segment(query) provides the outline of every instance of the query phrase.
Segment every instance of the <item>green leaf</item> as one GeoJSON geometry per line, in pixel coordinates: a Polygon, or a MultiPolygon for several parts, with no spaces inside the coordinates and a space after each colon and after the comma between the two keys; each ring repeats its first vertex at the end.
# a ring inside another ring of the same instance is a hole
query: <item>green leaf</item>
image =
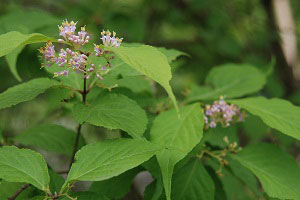
{"type": "Polygon", "coordinates": [[[107,196],[108,198],[115,199],[120,199],[126,195],[129,192],[133,182],[134,177],[135,177],[140,170],[138,168],[134,168],[134,169],[129,170],[124,173],[120,175],[107,180],[102,181],[93,183],[90,189],[90,191],[107,196]]]}
{"type": "MultiPolygon", "coordinates": [[[[115,58],[111,60],[112,67],[109,72],[108,74],[104,75],[104,79],[101,81],[99,81],[100,83],[106,80],[105,79],[105,78],[110,77],[110,79],[114,77],[115,78],[117,78],[119,76],[123,77],[134,76],[138,76],[142,75],[142,74],[130,66],[121,59],[119,57],[115,57],[115,58]]],[[[93,55],[89,55],[89,60],[97,66],[98,65],[103,65],[107,64],[106,60],[104,59],[102,59],[93,55]]]]}
{"type": "MultiPolygon", "coordinates": [[[[225,192],[221,181],[218,176],[215,172],[215,171],[219,169],[217,169],[211,168],[213,167],[207,165],[207,163],[206,163],[205,168],[208,173],[212,179],[214,183],[215,187],[215,200],[227,200],[225,192]]],[[[208,161],[204,161],[206,162],[208,161]]]]}
{"type": "MultiPolygon", "coordinates": [[[[150,109],[152,109],[153,106],[154,108],[155,103],[157,103],[154,96],[148,92],[144,91],[145,92],[136,93],[131,90],[127,88],[120,87],[118,88],[114,88],[112,91],[112,93],[120,94],[124,95],[133,100],[140,106],[143,108],[147,108],[151,106],[152,106],[150,109]]],[[[167,97],[164,98],[167,103],[169,103],[168,106],[171,107],[172,107],[171,103],[169,102],[167,97]]]]}
{"type": "Polygon", "coordinates": [[[167,57],[168,61],[170,64],[178,58],[176,57],[183,56],[188,56],[188,54],[184,52],[174,49],[169,49],[162,47],[157,47],[157,49],[161,52],[167,57]]]}
{"type": "Polygon", "coordinates": [[[231,143],[237,142],[238,145],[239,141],[237,133],[237,129],[235,126],[225,127],[221,127],[219,126],[215,128],[211,128],[206,131],[204,136],[202,140],[203,142],[203,140],[214,146],[217,146],[221,148],[225,148],[229,145],[224,141],[224,137],[227,137],[230,144],[231,143]]]}
{"type": "Polygon", "coordinates": [[[106,86],[104,87],[112,88],[113,86],[112,92],[115,93],[122,94],[137,102],[141,107],[145,107],[151,104],[154,100],[153,89],[152,85],[154,81],[147,80],[145,77],[141,76],[127,76],[123,78],[106,79],[108,78],[106,76],[99,84],[106,86]]]}
{"type": "Polygon", "coordinates": [[[49,172],[50,180],[50,191],[53,193],[57,192],[57,193],[59,192],[61,188],[64,183],[64,179],[63,177],[52,170],[50,168],[49,172]]]}
{"type": "Polygon", "coordinates": [[[214,179],[216,192],[215,193],[215,198],[219,200],[227,199],[228,200],[234,199],[235,200],[250,200],[254,197],[250,198],[251,191],[246,187],[245,186],[241,180],[240,180],[235,176],[226,168],[222,168],[222,177],[216,174],[216,171],[220,169],[220,165],[218,161],[214,158],[207,158],[205,162],[210,167],[206,169],[208,169],[210,173],[209,173],[212,178],[214,179]]]}
{"type": "Polygon", "coordinates": [[[166,200],[166,196],[165,196],[163,184],[161,178],[160,180],[156,180],[154,181],[146,187],[143,195],[144,199],[145,200],[166,200]]]}
{"type": "Polygon", "coordinates": [[[0,178],[1,178],[7,181],[14,182],[22,182],[29,183],[41,190],[47,191],[49,188],[49,177],[48,172],[47,165],[45,161],[42,156],[38,153],[28,149],[19,149],[13,146],[5,146],[0,148],[0,178]]]}
{"type": "Polygon", "coordinates": [[[248,189],[248,192],[247,189],[243,183],[236,177],[230,173],[227,169],[223,169],[222,171],[223,175],[223,178],[220,178],[225,192],[226,196],[228,200],[234,199],[235,200],[252,200],[255,198],[250,198],[250,194],[251,194],[248,189]]]}
{"type": "Polygon", "coordinates": [[[204,121],[203,123],[203,115],[199,104],[194,104],[192,105],[186,106],[180,109],[181,116],[178,120],[175,110],[171,110],[166,112],[161,113],[154,121],[152,128],[150,132],[150,138],[152,142],[166,148],[166,149],[162,151],[157,154],[157,158],[161,169],[165,191],[166,193],[167,199],[170,199],[171,187],[171,180],[175,164],[186,156],[200,141],[202,137],[204,121]]]}
{"type": "Polygon", "coordinates": [[[134,137],[141,137],[146,129],[147,121],[147,117],[145,111],[134,101],[123,95],[117,94],[110,94],[103,96],[97,101],[88,106],[81,104],[76,104],[73,110],[73,114],[76,119],[79,123],[87,122],[93,125],[100,126],[111,129],[121,129],[125,131],[129,134],[134,137]]]}
{"type": "Polygon", "coordinates": [[[271,132],[271,128],[270,128],[257,116],[255,116],[249,113],[250,114],[247,114],[246,120],[241,123],[243,130],[247,135],[248,138],[251,143],[260,142],[263,138],[267,136],[267,134],[271,132]]]}
{"type": "MultiPolygon", "coordinates": [[[[11,72],[18,81],[20,82],[22,81],[21,78],[18,73],[17,68],[17,60],[19,55],[24,48],[24,47],[25,46],[21,45],[5,56],[6,61],[11,72]]],[[[4,27],[7,31],[5,32],[13,31],[17,31],[23,34],[27,34],[29,33],[29,29],[27,27],[17,24],[20,23],[13,20],[7,19],[9,21],[3,21],[7,18],[6,17],[2,17],[0,21],[0,25],[2,21],[2,23],[4,27]],[[11,27],[11,23],[13,24],[11,27]]],[[[9,16],[9,15],[7,16],[12,17],[14,16],[9,16]]]]}
{"type": "Polygon", "coordinates": [[[0,199],[3,200],[1,199],[5,200],[14,195],[14,193],[24,184],[22,183],[8,182],[4,181],[0,181],[0,199]]]}
{"type": "MultiPolygon", "coordinates": [[[[84,81],[83,76],[81,73],[77,73],[73,71],[69,71],[71,72],[67,75],[69,76],[59,76],[55,78],[61,81],[62,81],[63,85],[76,89],[81,90],[83,90],[84,81]]],[[[57,64],[53,64],[52,66],[48,67],[44,67],[45,70],[50,73],[51,76],[53,76],[54,72],[59,72],[63,70],[61,66],[60,68],[57,64]]],[[[87,81],[87,85],[91,80],[93,79],[88,79],[87,81]]]]}
{"type": "Polygon", "coordinates": [[[151,176],[157,180],[158,179],[161,177],[161,171],[156,157],[152,157],[152,158],[142,164],[142,165],[151,175],[151,176]]]}
{"type": "Polygon", "coordinates": [[[295,138],[299,140],[300,138],[300,107],[295,106],[289,102],[285,100],[279,99],[273,98],[275,99],[267,99],[263,97],[251,97],[253,98],[248,98],[237,100],[230,100],[229,103],[235,104],[248,111],[254,115],[259,116],[264,122],[266,124],[272,128],[279,130],[283,133],[295,138]]]}
{"type": "Polygon", "coordinates": [[[254,174],[248,169],[240,164],[238,161],[234,160],[230,157],[226,157],[226,159],[229,163],[229,166],[235,176],[242,180],[244,184],[248,186],[254,193],[254,194],[258,196],[262,196],[262,192],[258,189],[260,188],[259,185],[258,181],[254,174]]]}
{"type": "Polygon", "coordinates": [[[160,177],[147,186],[145,190],[143,196],[144,194],[144,200],[165,200],[165,194],[163,192],[163,185],[162,178],[160,177]]]}
{"type": "Polygon", "coordinates": [[[171,200],[170,195],[171,197],[171,182],[175,165],[181,158],[180,158],[185,156],[181,156],[177,158],[176,159],[176,154],[180,155],[183,154],[179,151],[172,150],[166,149],[156,155],[161,171],[163,183],[165,191],[166,198],[169,200],[171,200]]]}
{"type": "Polygon", "coordinates": [[[1,127],[0,129],[0,144],[4,143],[4,139],[1,127]]]}
{"type": "MultiPolygon", "coordinates": [[[[63,126],[51,124],[46,124],[42,125],[38,125],[29,129],[23,133],[16,136],[14,140],[17,142],[27,146],[31,146],[39,148],[47,151],[59,153],[64,154],[68,156],[72,155],[74,145],[76,136],[76,133],[71,130],[64,128],[63,126]]],[[[82,136],[79,141],[79,148],[85,144],[82,136]]]]}
{"type": "Polygon", "coordinates": [[[145,140],[137,139],[118,139],[116,140],[105,140],[105,141],[87,145],[77,152],[75,158],[76,162],[73,164],[66,181],[64,187],[70,182],[79,181],[100,181],[108,179],[118,175],[126,171],[139,165],[147,160],[153,156],[160,148],[150,143],[145,140]]]}
{"type": "Polygon", "coordinates": [[[132,77],[127,77],[120,79],[116,80],[115,84],[119,85],[118,86],[118,87],[122,87],[127,88],[131,90],[135,93],[148,92],[151,94],[152,92],[152,87],[150,81],[143,78],[144,77],[134,76],[130,76],[132,77]]]}
{"type": "Polygon", "coordinates": [[[72,89],[61,86],[59,87],[57,87],[51,88],[46,91],[47,101],[48,101],[47,106],[47,111],[48,113],[52,112],[57,109],[64,106],[68,106],[63,102],[66,100],[72,100],[72,99],[75,95],[74,96],[75,91],[72,90],[72,89]]]}
{"type": "Polygon", "coordinates": [[[227,98],[233,98],[240,97],[245,95],[254,93],[262,89],[266,81],[265,75],[256,68],[250,65],[244,64],[226,64],[221,66],[213,68],[209,73],[205,81],[206,85],[212,87],[205,87],[205,90],[201,89],[201,90],[197,89],[192,91],[188,99],[189,102],[203,100],[210,100],[219,99],[220,96],[224,96],[227,98]]]}
{"type": "Polygon", "coordinates": [[[212,179],[208,173],[199,159],[194,159],[174,174],[172,186],[172,200],[214,200],[215,185],[212,179]]]}
{"type": "Polygon", "coordinates": [[[13,5],[14,6],[9,6],[7,12],[5,12],[6,14],[1,16],[0,20],[1,28],[3,28],[6,32],[18,30],[19,32],[20,27],[27,29],[31,32],[36,30],[38,29],[43,30],[42,28],[48,27],[52,26],[53,27],[62,21],[58,18],[49,14],[44,10],[37,9],[35,8],[31,8],[13,5]]]}
{"type": "Polygon", "coordinates": [[[150,134],[151,141],[172,150],[176,150],[181,151],[183,156],[192,149],[200,140],[202,136],[203,120],[203,116],[200,104],[193,104],[191,105],[182,107],[180,110],[181,114],[182,115],[180,119],[177,118],[176,113],[174,109],[169,111],[163,112],[154,120],[152,128],[150,134]]]}
{"type": "Polygon", "coordinates": [[[249,169],[257,176],[261,183],[265,192],[271,197],[282,199],[300,199],[300,192],[299,188],[300,184],[300,167],[292,157],[281,150],[275,146],[270,144],[257,144],[255,145],[247,146],[240,152],[236,155],[232,155],[231,157],[240,162],[244,166],[249,169]]]}
{"type": "Polygon", "coordinates": [[[0,57],[1,57],[8,54],[18,47],[20,47],[29,44],[35,43],[46,42],[51,41],[56,42],[57,40],[53,38],[48,37],[42,34],[36,33],[29,34],[25,35],[19,32],[14,31],[4,34],[0,35],[0,57]]]}
{"type": "Polygon", "coordinates": [[[159,51],[155,48],[147,45],[143,45],[138,47],[126,47],[110,48],[113,52],[117,54],[124,62],[139,72],[149,77],[160,84],[161,86],[165,88],[176,109],[178,110],[176,100],[169,83],[172,77],[171,70],[170,66],[166,57],[159,51]]]}
{"type": "Polygon", "coordinates": [[[18,73],[17,68],[17,60],[18,56],[23,49],[23,46],[19,46],[21,47],[18,47],[11,52],[5,56],[5,58],[8,64],[9,68],[11,72],[14,76],[19,82],[22,81],[22,80],[18,73]]]}
{"type": "MultiPolygon", "coordinates": [[[[168,49],[164,47],[155,47],[156,49],[162,53],[167,57],[168,61],[170,64],[174,61],[175,61],[177,57],[182,56],[190,56],[187,53],[180,51],[176,49],[168,49]]],[[[124,43],[123,41],[122,46],[125,47],[140,47],[144,45],[141,43],[124,43]]]]}
{"type": "Polygon", "coordinates": [[[145,77],[139,76],[126,76],[123,78],[109,76],[105,76],[103,80],[99,81],[99,85],[102,85],[108,88],[127,88],[131,90],[132,92],[137,93],[146,92],[150,94],[152,94],[152,88],[151,81],[146,79],[145,77]]]}
{"type": "Polygon", "coordinates": [[[202,95],[205,95],[213,92],[213,88],[209,86],[203,86],[193,85],[189,91],[188,92],[187,100],[185,101],[189,102],[198,101],[202,98],[202,95]]]}
{"type": "Polygon", "coordinates": [[[0,94],[0,109],[1,109],[15,105],[22,102],[28,101],[33,99],[37,96],[42,93],[49,88],[60,85],[59,84],[59,82],[46,78],[37,78],[10,88],[4,92],[0,94]]]}

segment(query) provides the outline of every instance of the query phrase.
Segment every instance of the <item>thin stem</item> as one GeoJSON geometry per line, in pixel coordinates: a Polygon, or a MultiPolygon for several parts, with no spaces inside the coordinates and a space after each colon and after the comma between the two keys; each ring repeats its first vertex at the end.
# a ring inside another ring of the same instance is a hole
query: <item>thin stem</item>
{"type": "Polygon", "coordinates": [[[11,197],[7,199],[9,200],[14,200],[25,190],[30,186],[30,184],[26,184],[22,186],[15,192],[15,194],[11,197]]]}
{"type": "MultiPolygon", "coordinates": [[[[74,161],[74,158],[78,148],[78,146],[81,130],[82,124],[79,124],[77,129],[77,133],[74,146],[72,155],[71,160],[68,171],[69,172],[74,161]]],[[[87,84],[86,73],[84,73],[84,81],[83,92],[81,93],[82,95],[82,100],[84,104],[86,103],[87,91],[87,84]]]]}
{"type": "Polygon", "coordinates": [[[86,85],[87,85],[86,73],[84,73],[84,86],[82,96],[82,100],[84,104],[86,103],[87,89],[86,85]]]}
{"type": "Polygon", "coordinates": [[[79,124],[77,129],[77,133],[74,146],[72,155],[71,160],[69,167],[69,170],[67,171],[70,171],[72,164],[73,164],[75,155],[77,151],[79,139],[80,138],[80,134],[82,125],[80,124],[79,124]]]}

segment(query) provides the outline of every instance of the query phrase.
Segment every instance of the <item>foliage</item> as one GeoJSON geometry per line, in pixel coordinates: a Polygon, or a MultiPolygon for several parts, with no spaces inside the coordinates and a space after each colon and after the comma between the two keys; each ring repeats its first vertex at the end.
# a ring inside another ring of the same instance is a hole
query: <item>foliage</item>
{"type": "Polygon", "coordinates": [[[181,200],[244,199],[300,199],[300,167],[295,158],[300,151],[300,112],[297,88],[289,82],[279,67],[282,61],[276,55],[276,61],[264,52],[271,52],[271,43],[280,41],[269,30],[265,30],[268,18],[262,4],[257,1],[239,1],[225,2],[220,0],[206,1],[138,1],[105,1],[98,3],[93,0],[74,2],[71,9],[68,1],[54,2],[43,0],[38,7],[51,6],[58,9],[50,14],[46,11],[12,4],[1,7],[5,13],[0,18],[0,64],[6,67],[1,67],[0,108],[0,199],[98,199],[102,200],[121,199],[181,200]],[[149,173],[153,179],[144,190],[139,188],[135,179],[143,170],[149,173]],[[57,26],[62,16],[78,20],[78,22],[64,20],[57,30],[57,26]],[[100,32],[99,27],[115,29],[120,35],[107,30],[100,32]]]}

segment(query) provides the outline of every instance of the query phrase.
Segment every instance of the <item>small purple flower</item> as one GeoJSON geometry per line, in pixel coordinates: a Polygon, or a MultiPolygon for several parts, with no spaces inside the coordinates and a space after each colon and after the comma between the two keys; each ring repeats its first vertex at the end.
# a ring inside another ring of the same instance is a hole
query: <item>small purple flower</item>
{"type": "Polygon", "coordinates": [[[92,67],[87,70],[89,72],[93,72],[94,71],[94,67],[93,69],[92,67]]]}
{"type": "Polygon", "coordinates": [[[68,73],[70,73],[66,70],[64,70],[60,72],[55,72],[54,75],[54,77],[63,76],[68,76],[68,73]]]}
{"type": "Polygon", "coordinates": [[[100,69],[100,70],[104,70],[102,71],[107,70],[107,67],[106,66],[102,66],[100,69]]]}
{"type": "Polygon", "coordinates": [[[206,115],[204,115],[204,120],[205,124],[208,124],[208,119],[206,115]]]}
{"type": "Polygon", "coordinates": [[[211,112],[216,113],[220,112],[219,109],[219,105],[214,105],[216,104],[212,105],[211,110],[211,112]]]}
{"type": "Polygon", "coordinates": [[[68,51],[67,51],[63,49],[61,49],[59,54],[57,58],[55,58],[56,65],[57,64],[59,64],[57,65],[61,67],[66,64],[67,64],[67,59],[68,51]]]}
{"type": "Polygon", "coordinates": [[[221,96],[219,101],[219,105],[225,105],[228,104],[224,101],[224,97],[222,96],[221,96]]]}
{"type": "Polygon", "coordinates": [[[49,64],[54,62],[55,60],[55,52],[54,45],[50,42],[48,42],[45,46],[40,48],[40,50],[39,50],[42,55],[42,58],[46,60],[45,61],[49,64]]]}
{"type": "Polygon", "coordinates": [[[98,56],[102,55],[104,53],[102,48],[99,47],[101,46],[94,44],[94,51],[97,53],[94,55],[98,56]]]}
{"type": "Polygon", "coordinates": [[[70,58],[68,65],[72,67],[74,69],[72,70],[84,71],[85,67],[85,66],[87,63],[87,59],[88,59],[86,55],[84,54],[80,54],[76,52],[73,57],[70,58]]]}
{"type": "Polygon", "coordinates": [[[208,116],[212,116],[212,112],[209,108],[209,110],[206,110],[205,114],[208,116]]]}
{"type": "Polygon", "coordinates": [[[216,122],[215,121],[211,121],[209,124],[209,127],[212,128],[216,128],[216,122]]]}
{"type": "Polygon", "coordinates": [[[64,76],[68,76],[68,73],[70,73],[66,70],[64,70],[63,73],[64,76]]]}

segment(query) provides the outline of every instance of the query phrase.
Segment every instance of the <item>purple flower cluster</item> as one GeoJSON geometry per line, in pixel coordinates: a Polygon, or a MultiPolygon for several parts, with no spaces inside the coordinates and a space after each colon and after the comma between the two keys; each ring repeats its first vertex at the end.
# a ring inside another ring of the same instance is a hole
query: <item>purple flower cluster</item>
{"type": "Polygon", "coordinates": [[[103,44],[104,45],[98,45],[94,44],[94,49],[96,57],[97,56],[101,56],[105,57],[108,61],[114,57],[108,57],[104,54],[108,54],[112,52],[109,51],[104,51],[102,47],[105,46],[103,47],[109,46],[114,47],[118,47],[120,46],[123,39],[124,38],[118,39],[120,38],[116,37],[115,38],[116,34],[113,30],[113,37],[111,37],[111,33],[108,29],[107,31],[102,31],[101,33],[102,37],[100,39],[102,40],[103,44]]]}
{"type": "Polygon", "coordinates": [[[240,122],[244,120],[245,114],[246,113],[242,112],[238,106],[231,104],[231,105],[226,103],[224,99],[225,98],[221,96],[219,100],[214,102],[212,105],[206,105],[204,109],[204,118],[206,129],[211,128],[215,128],[219,122],[224,127],[230,126],[230,123],[240,122]]]}
{"type": "MultiPolygon", "coordinates": [[[[109,46],[114,47],[118,47],[120,46],[123,39],[124,38],[118,39],[120,38],[116,37],[116,34],[113,30],[113,35],[111,38],[111,33],[108,29],[107,31],[102,31],[101,33],[102,37],[100,39],[102,40],[103,44],[104,45],[98,45],[94,44],[94,48],[95,56],[105,58],[107,62],[107,64],[103,66],[99,66],[99,68],[97,72],[95,72],[96,76],[101,80],[103,79],[101,73],[102,75],[104,71],[104,74],[108,72],[105,70],[107,70],[111,67],[111,63],[110,60],[114,58],[114,56],[110,56],[108,55],[112,53],[111,52],[107,50],[104,50],[103,47],[109,46]]],[[[95,70],[95,68],[92,63],[91,68],[88,69],[89,72],[94,72],[95,70]]]]}
{"type": "Polygon", "coordinates": [[[57,41],[62,42],[68,42],[74,45],[75,46],[81,46],[86,44],[89,42],[90,36],[88,36],[86,31],[85,30],[85,26],[81,27],[81,31],[78,32],[77,35],[75,34],[77,22],[71,21],[70,23],[66,20],[67,21],[63,21],[61,26],[59,26],[59,35],[63,37],[66,40],[60,39],[57,41]]]}
{"type": "Polygon", "coordinates": [[[115,34],[114,30],[111,38],[111,33],[108,29],[107,31],[102,31],[101,33],[102,37],[100,38],[102,41],[104,46],[106,46],[119,47],[123,39],[123,38],[114,37],[116,36],[116,32],[115,34]]]}
{"type": "MultiPolygon", "coordinates": [[[[68,69],[72,69],[74,71],[79,72],[77,73],[81,72],[85,73],[85,67],[87,64],[88,57],[84,54],[82,54],[73,51],[68,48],[66,50],[62,49],[61,49],[59,54],[57,58],[56,56],[54,59],[56,64],[58,64],[59,67],[63,67],[67,64],[68,69]]],[[[67,76],[69,74],[65,72],[67,70],[63,70],[64,73],[56,73],[55,76],[63,75],[67,76]]]]}
{"type": "Polygon", "coordinates": [[[94,52],[88,52],[86,53],[79,50],[81,47],[89,42],[89,36],[85,30],[85,26],[81,27],[81,31],[76,34],[76,26],[77,22],[72,21],[69,23],[66,19],[59,28],[59,35],[65,39],[60,39],[57,41],[71,44],[71,47],[66,49],[62,48],[57,55],[55,51],[54,46],[50,41],[44,47],[40,48],[40,52],[44,61],[49,67],[54,64],[56,64],[60,67],[64,68],[62,71],[53,73],[55,77],[60,76],[68,76],[69,72],[73,71],[77,73],[83,73],[85,78],[90,78],[93,74],[101,80],[102,80],[104,74],[108,73],[109,69],[111,66],[110,60],[115,57],[108,55],[113,52],[103,49],[107,46],[119,47],[122,41],[122,40],[117,37],[114,31],[111,38],[111,31],[105,31],[101,32],[103,44],[99,45],[94,44],[94,52]],[[97,66],[90,61],[88,57],[91,55],[93,55],[98,57],[102,57],[106,60],[107,64],[97,66]]]}
{"type": "Polygon", "coordinates": [[[39,50],[42,55],[42,59],[44,59],[47,65],[47,66],[51,66],[51,63],[53,63],[55,59],[56,53],[54,47],[54,45],[50,42],[48,42],[45,46],[40,48],[39,50]]]}

